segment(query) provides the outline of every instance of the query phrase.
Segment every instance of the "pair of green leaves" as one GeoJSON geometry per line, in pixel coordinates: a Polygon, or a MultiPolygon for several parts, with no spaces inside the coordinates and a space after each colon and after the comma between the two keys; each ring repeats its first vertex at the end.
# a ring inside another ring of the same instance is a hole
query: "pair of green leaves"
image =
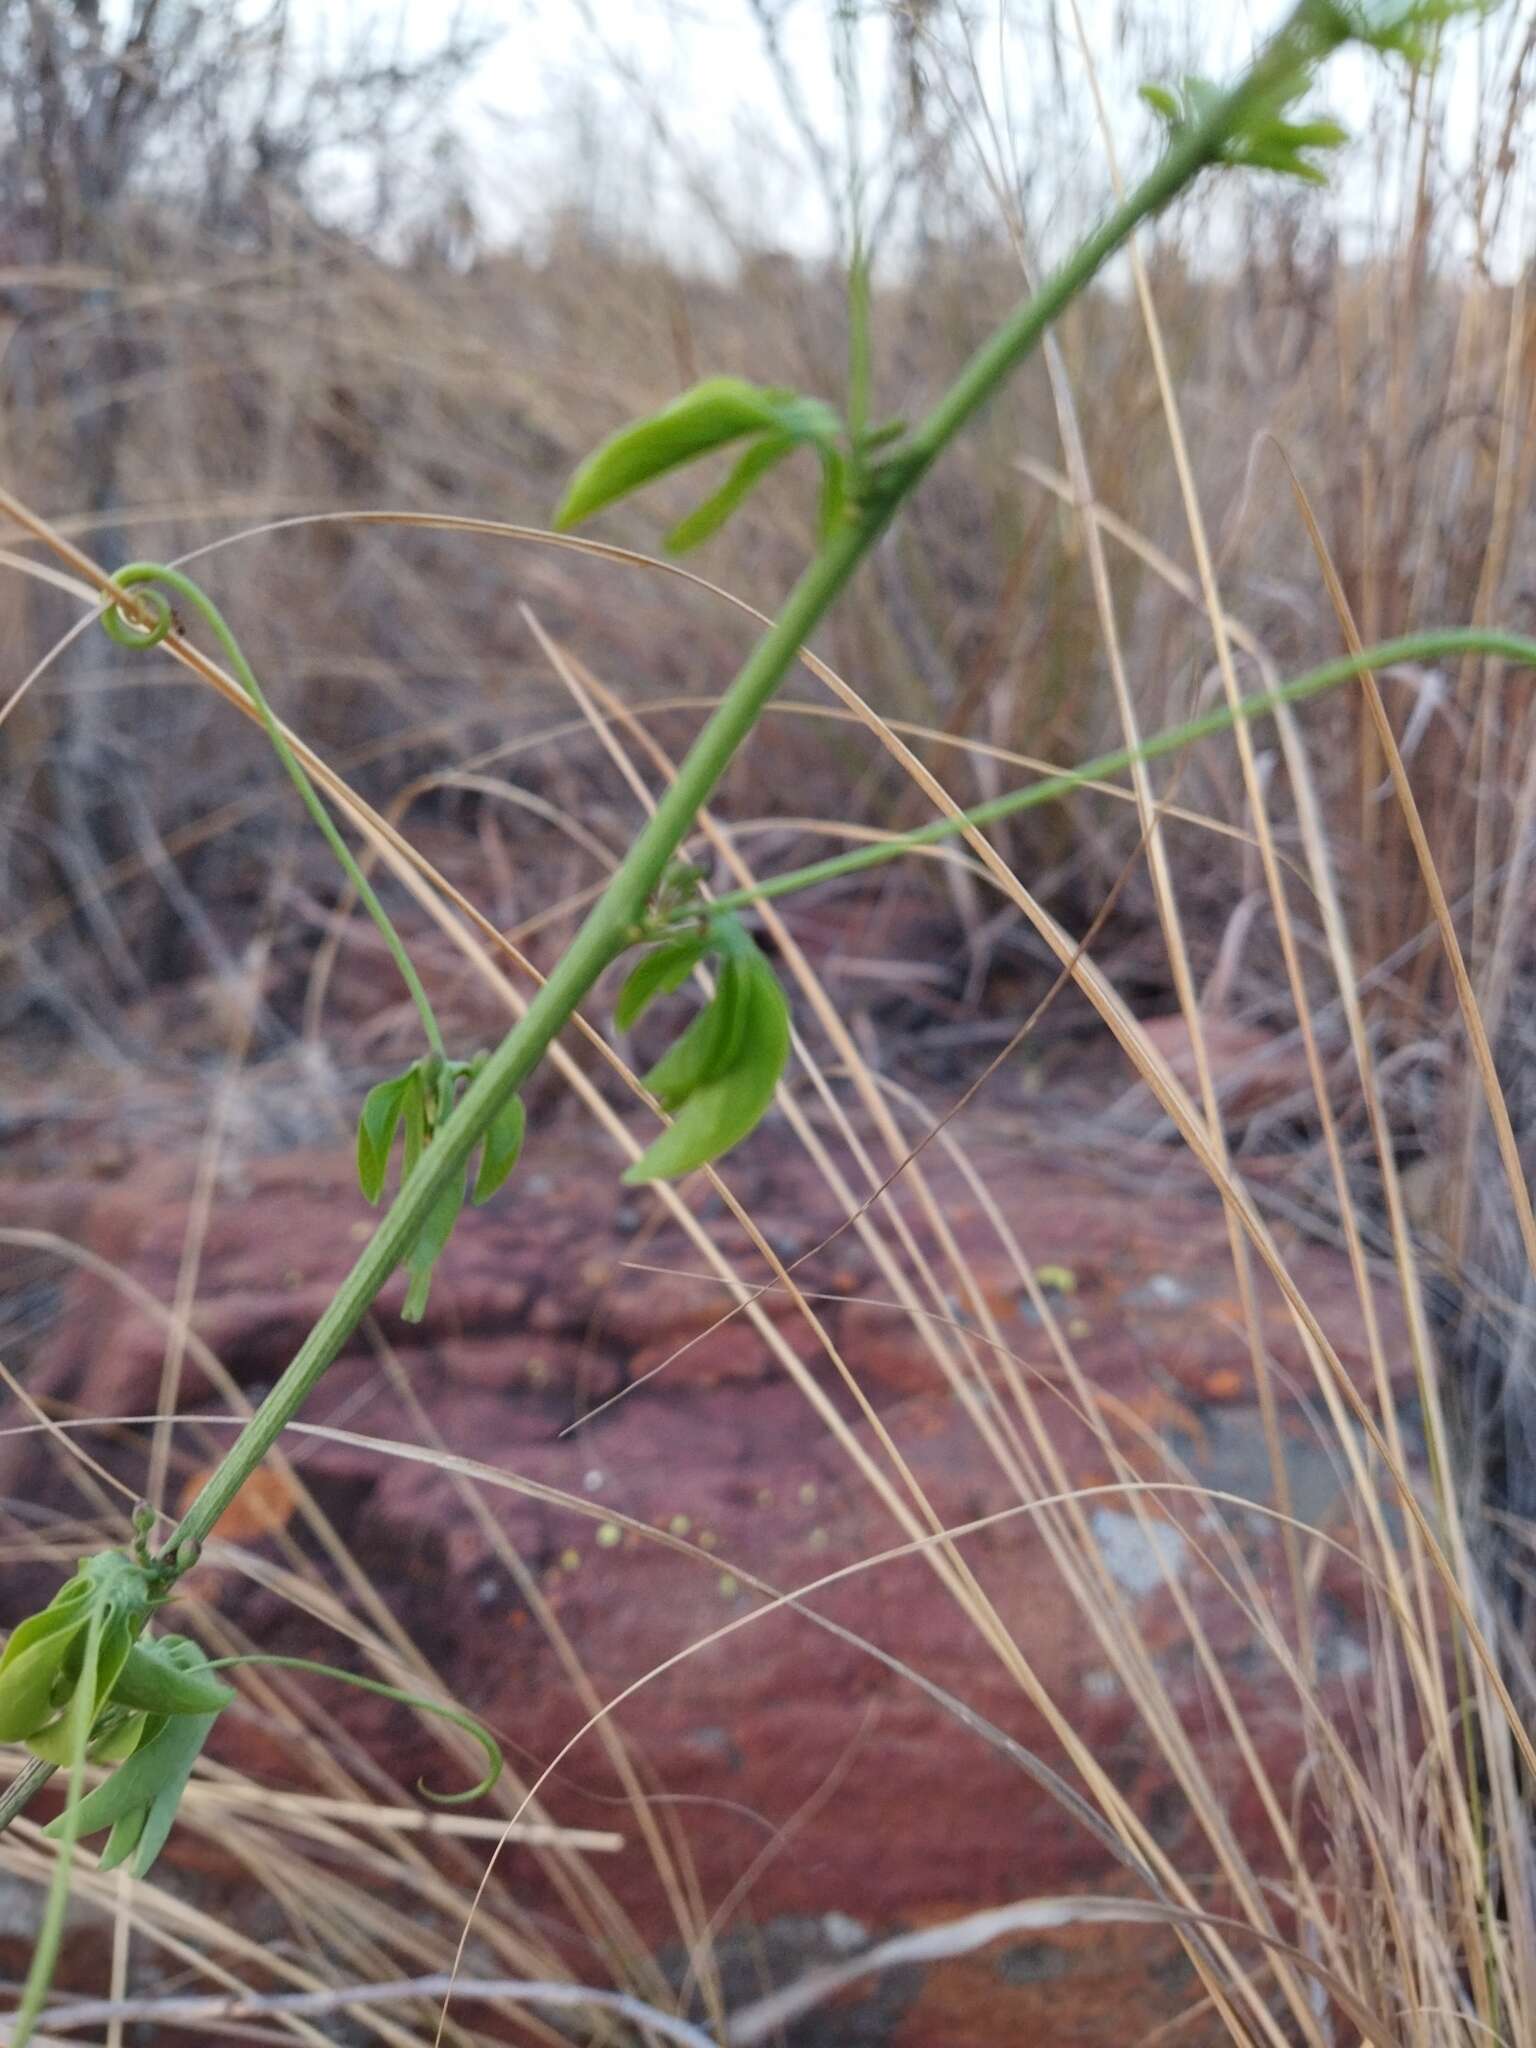
{"type": "MultiPolygon", "coordinates": [[[[214,1724],[235,1693],[214,1678],[199,1647],[186,1637],[166,1636],[135,1646],[143,1667],[142,1680],[127,1698],[121,1681],[113,1696],[115,1706],[139,1706],[91,1743],[92,1760],[119,1762],[119,1768],[80,1802],[73,1815],[61,1814],[44,1831],[50,1838],[79,1837],[111,1829],[98,1866],[106,1871],[132,1860],[133,1875],[145,1878],[168,1838],[191,1773],[214,1724]]],[[[68,1761],[34,1742],[32,1746],[53,1761],[68,1761]]]]}
{"type": "Polygon", "coordinates": [[[848,496],[847,463],[842,441],[843,425],[834,409],[822,401],[776,387],[761,387],[739,378],[724,376],[702,381],[656,414],[622,429],[598,448],[577,470],[556,515],[556,527],[564,531],[656,479],[713,452],[745,442],[745,450],[723,486],[666,535],[667,548],[680,552],[697,546],[717,532],[763,478],[799,447],[813,447],[822,465],[821,534],[825,539],[842,519],[848,496]]]}
{"type": "Polygon", "coordinates": [[[1416,67],[1430,64],[1437,53],[1437,32],[1463,17],[1490,15],[1503,0],[1307,0],[1307,24],[1324,53],[1353,41],[1384,55],[1397,55],[1416,67]]]}
{"type": "Polygon", "coordinates": [[[89,1677],[92,1695],[87,1704],[95,1755],[106,1761],[126,1752],[124,1730],[135,1717],[215,1713],[233,1697],[228,1688],[189,1671],[184,1655],[167,1647],[177,1639],[146,1639],[141,1633],[159,1597],[154,1569],[115,1550],[86,1558],[46,1607],[14,1628],[0,1657],[0,1742],[24,1742],[42,1759],[61,1764],[68,1760],[67,1733],[77,1692],[89,1677]],[[86,1654],[94,1636],[94,1655],[86,1654]]]}
{"type": "MultiPolygon", "coordinates": [[[[1289,77],[1249,108],[1242,125],[1217,146],[1215,160],[1233,167],[1269,172],[1320,186],[1328,181],[1315,153],[1335,150],[1349,140],[1347,131],[1331,119],[1292,120],[1289,114],[1307,86],[1315,63],[1348,43],[1356,43],[1382,54],[1398,56],[1416,67],[1430,65],[1436,56],[1439,31],[1461,16],[1488,14],[1500,0],[1306,0],[1281,37],[1288,40],[1295,61],[1289,77]]],[[[1225,96],[1218,87],[1200,76],[1187,75],[1176,90],[1157,85],[1143,85],[1141,95],[1176,140],[1190,133],[1212,114],[1225,96]]]]}
{"type": "Polygon", "coordinates": [[[669,938],[642,957],[621,987],[614,1014],[620,1029],[629,1030],[657,997],[674,992],[708,958],[718,962],[713,996],[663,1058],[644,1077],[645,1084],[675,1119],[623,1176],[629,1185],[676,1178],[723,1155],[754,1128],[768,1108],[789,1054],[790,1022],[787,1003],[771,967],[736,917],[725,915],[701,931],[669,938]]]}
{"type": "MultiPolygon", "coordinates": [[[[360,1186],[367,1200],[376,1205],[382,1196],[398,1132],[402,1137],[401,1185],[407,1182],[454,1105],[460,1087],[480,1073],[484,1054],[464,1063],[433,1058],[416,1062],[401,1075],[376,1085],[365,1098],[358,1127],[357,1167],[360,1186]]],[[[405,1261],[411,1279],[402,1313],[407,1321],[419,1321],[426,1310],[432,1267],[449,1240],[465,1200],[465,1176],[457,1176],[443,1192],[429,1213],[405,1261]]],[[[516,1165],[524,1139],[525,1115],[521,1099],[514,1095],[501,1109],[485,1133],[469,1197],[476,1206],[485,1203],[498,1191],[516,1165]]]]}
{"type": "Polygon", "coordinates": [[[108,1870],[131,1859],[135,1876],[145,1877],[163,1847],[194,1765],[218,1716],[236,1696],[215,1674],[227,1665],[253,1663],[308,1670],[443,1717],[472,1734],[487,1754],[488,1772],[468,1793],[425,1795],[445,1804],[478,1797],[491,1787],[502,1766],[499,1748],[480,1724],[458,1710],[334,1667],[294,1658],[254,1654],[211,1663],[194,1641],[178,1635],[146,1636],[142,1630],[165,1595],[165,1576],[153,1564],[114,1550],[84,1559],[46,1608],[17,1624],[0,1655],[0,1741],[24,1743],[41,1761],[68,1768],[80,1759],[119,1765],[113,1775],[44,1830],[65,1844],[105,1828],[112,1830],[100,1866],[108,1870]]]}
{"type": "MultiPolygon", "coordinates": [[[[1336,149],[1349,140],[1348,131],[1329,118],[1295,122],[1285,117],[1304,86],[1301,80],[1294,87],[1276,94],[1253,110],[1246,124],[1221,144],[1217,160],[1230,166],[1265,171],[1318,185],[1327,184],[1326,173],[1309,153],[1336,149]]],[[[1220,88],[1204,78],[1187,74],[1176,91],[1157,85],[1142,85],[1140,95],[1164,123],[1171,139],[1178,139],[1207,119],[1225,96],[1220,88]]]]}

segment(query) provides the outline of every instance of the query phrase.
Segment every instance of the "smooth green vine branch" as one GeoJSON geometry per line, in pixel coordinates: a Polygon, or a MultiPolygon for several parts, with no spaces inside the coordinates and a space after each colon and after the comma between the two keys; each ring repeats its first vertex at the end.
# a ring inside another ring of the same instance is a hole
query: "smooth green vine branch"
{"type": "Polygon", "coordinates": [[[389,916],[359,866],[293,750],[231,628],[211,598],[187,574],[167,565],[139,561],[117,571],[113,580],[119,588],[135,590],[138,602],[154,615],[149,626],[139,624],[116,602],[103,611],[101,622],[110,639],[122,647],[141,650],[159,646],[176,624],[172,608],[157,586],[162,585],[199,613],[215,636],[231,670],[252,701],[269,740],[314,821],[375,924],[417,1008],[431,1051],[443,1059],[445,1049],[437,1019],[415,968],[389,916]]]}
{"type": "Polygon", "coordinates": [[[523,1017],[488,1060],[444,1122],[325,1312],[173,1533],[163,1561],[171,1576],[184,1567],[354,1331],[509,1098],[521,1087],[597,980],[642,927],[648,901],[704,804],[799,653],[857,567],[938,455],[1035,349],[1048,328],[1143,223],[1159,214],[1228,144],[1294,88],[1324,56],[1363,30],[1354,13],[1334,0],[1304,0],[1231,91],[1211,97],[1197,120],[1175,131],[1159,162],[1051,278],[981,346],[925,419],[875,467],[798,582],[704,727],[646,825],[523,1017]]]}
{"type": "Polygon", "coordinates": [[[1172,755],[1195,743],[1316,696],[1362,674],[1403,663],[1456,654],[1496,655],[1518,666],[1536,668],[1536,640],[1494,631],[1453,628],[1400,637],[1331,661],[1277,687],[1151,736],[1136,747],[1117,750],[882,842],[815,862],[711,899],[711,912],[722,915],[866,870],[1054,800],[1140,764],[1172,755]]]}

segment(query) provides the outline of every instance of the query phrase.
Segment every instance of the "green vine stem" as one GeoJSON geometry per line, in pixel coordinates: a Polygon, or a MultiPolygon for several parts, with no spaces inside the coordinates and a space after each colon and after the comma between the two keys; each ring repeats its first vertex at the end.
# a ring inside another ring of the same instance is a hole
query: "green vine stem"
{"type": "Polygon", "coordinates": [[[892,838],[772,876],[764,881],[711,899],[711,912],[721,915],[865,870],[1036,807],[1140,764],[1172,755],[1193,744],[1321,694],[1343,682],[1402,663],[1458,654],[1493,655],[1522,667],[1536,668],[1536,639],[1472,628],[1450,628],[1396,638],[1319,666],[1269,692],[1257,694],[1151,736],[1137,746],[1111,752],[892,838]]]}
{"type": "Polygon", "coordinates": [[[418,1011],[431,1050],[440,1059],[447,1057],[442,1035],[426,991],[391,920],[359,866],[293,750],[233,632],[212,599],[190,578],[172,566],[138,561],[115,572],[116,587],[137,592],[136,602],[153,615],[148,626],[135,621],[121,604],[113,603],[103,613],[101,623],[109,638],[124,648],[143,650],[159,645],[176,626],[173,609],[157,586],[162,585],[201,615],[215,636],[234,675],[252,701],[271,744],[331,850],[377,927],[418,1011]]]}

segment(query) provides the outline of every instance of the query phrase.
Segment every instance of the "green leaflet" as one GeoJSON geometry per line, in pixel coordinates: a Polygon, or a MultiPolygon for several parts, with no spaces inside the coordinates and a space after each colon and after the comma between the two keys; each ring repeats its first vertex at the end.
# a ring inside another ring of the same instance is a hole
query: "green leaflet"
{"type": "Polygon", "coordinates": [[[554,520],[557,529],[568,530],[625,495],[677,467],[750,434],[772,430],[775,421],[769,394],[743,379],[718,376],[701,382],[655,415],[620,430],[600,446],[576,471],[554,520]]]}
{"type": "MultiPolygon", "coordinates": [[[[217,1711],[200,1715],[173,1715],[104,1782],[85,1797],[73,1814],[75,1834],[88,1835],[110,1827],[113,1833],[101,1857],[101,1868],[110,1870],[133,1856],[133,1875],[144,1878],[164,1846],[193,1767],[218,1716],[217,1711]]],[[[68,1815],[61,1815],[43,1831],[51,1838],[61,1838],[68,1815]]]]}
{"type": "Polygon", "coordinates": [[[416,1083],[405,1091],[403,1116],[404,1136],[401,1176],[402,1185],[414,1170],[419,1161],[428,1139],[427,1094],[425,1083],[418,1075],[416,1083]]]}
{"type": "Polygon", "coordinates": [[[111,1692],[114,1704],[156,1715],[189,1715],[217,1713],[234,1698],[232,1690],[207,1674],[201,1653],[184,1638],[168,1637],[138,1641],[132,1648],[111,1692]]]}
{"type": "Polygon", "coordinates": [[[23,1621],[12,1632],[0,1663],[0,1742],[24,1740],[52,1718],[54,1687],[63,1670],[65,1657],[87,1622],[89,1607],[75,1601],[79,1614],[53,1606],[23,1621]]]}
{"type": "Polygon", "coordinates": [[[1353,40],[1384,54],[1398,55],[1417,67],[1433,62],[1436,52],[1435,31],[1465,16],[1481,17],[1491,14],[1502,0],[1313,0],[1310,10],[1320,42],[1333,45],[1353,40]]]}
{"type": "Polygon", "coordinates": [[[810,444],[835,455],[843,424],[826,403],[784,389],[760,387],[735,377],[716,377],[700,383],[654,415],[621,429],[579,466],[554,518],[557,529],[568,530],[648,483],[706,455],[749,437],[753,442],[723,486],[670,532],[666,545],[678,551],[695,546],[718,530],[761,479],[798,446],[810,444]]]}
{"type": "MultiPolygon", "coordinates": [[[[408,1181],[430,1145],[434,1132],[452,1111],[460,1088],[475,1078],[483,1062],[483,1054],[469,1061],[447,1061],[433,1055],[372,1088],[365,1098],[359,1120],[357,1143],[358,1182],[366,1199],[377,1204],[387,1184],[389,1162],[398,1137],[402,1137],[401,1185],[408,1181]]],[[[426,1308],[432,1267],[447,1243],[465,1200],[463,1181],[443,1191],[404,1261],[411,1278],[403,1313],[407,1321],[419,1321],[426,1308]]],[[[499,1110],[483,1137],[471,1198],[476,1205],[487,1202],[504,1183],[518,1161],[524,1136],[525,1114],[521,1100],[514,1096],[499,1110]]]]}
{"type": "Polygon", "coordinates": [[[88,1663],[93,1695],[89,1703],[88,1727],[108,1698],[153,1603],[149,1577],[144,1568],[120,1552],[109,1552],[84,1560],[47,1608],[16,1625],[0,1658],[0,1741],[26,1741],[68,1713],[88,1663]]]}
{"type": "Polygon", "coordinates": [[[477,1207],[486,1202],[496,1193],[514,1168],[520,1155],[525,1134],[526,1116],[521,1098],[514,1095],[497,1114],[489,1127],[483,1140],[480,1163],[472,1189],[471,1200],[477,1207]]]}
{"type": "Polygon", "coordinates": [[[702,934],[686,936],[664,942],[641,957],[624,981],[615,1002],[615,1023],[621,1031],[630,1031],[655,997],[675,992],[704,958],[709,948],[709,940],[702,934]]]}
{"type": "Polygon", "coordinates": [[[464,1203],[464,1179],[460,1174],[445,1188],[428,1214],[406,1260],[410,1283],[402,1310],[404,1321],[419,1322],[424,1315],[429,1292],[432,1267],[447,1244],[464,1203]]]}
{"type": "MultiPolygon", "coordinates": [[[[1251,110],[1245,124],[1218,148],[1216,159],[1229,166],[1266,171],[1318,185],[1327,183],[1326,173],[1307,153],[1340,148],[1349,138],[1347,130],[1327,118],[1294,123],[1284,116],[1308,82],[1302,77],[1251,110]]],[[[1142,85],[1139,95],[1166,126],[1173,140],[1204,122],[1218,106],[1223,95],[1213,83],[1193,74],[1184,76],[1177,93],[1158,85],[1142,85]]]]}
{"type": "Polygon", "coordinates": [[[357,1157],[359,1183],[366,1200],[376,1204],[382,1193],[396,1129],[405,1110],[406,1097],[412,1085],[414,1069],[410,1073],[378,1084],[366,1095],[358,1126],[357,1157]]]}
{"type": "MultiPolygon", "coordinates": [[[[682,1175],[721,1156],[754,1128],[769,1106],[789,1053],[790,1025],[787,1004],[770,965],[734,917],[718,919],[702,949],[722,954],[713,997],[644,1080],[663,1107],[675,1112],[674,1121],[623,1175],[630,1185],[682,1175]]],[[[671,956],[659,967],[651,954],[633,972],[620,997],[630,995],[637,976],[650,969],[641,990],[645,1002],[661,990],[685,948],[700,942],[688,939],[657,950],[671,956]]],[[[627,1008],[632,1015],[645,1005],[631,1000],[627,1008]]],[[[688,969],[677,970],[675,986],[688,969]]]]}
{"type": "MultiPolygon", "coordinates": [[[[110,1706],[99,1720],[88,1751],[88,1760],[95,1764],[121,1762],[145,1739],[150,1717],[142,1713],[125,1712],[121,1715],[113,1713],[110,1706]]],[[[62,1768],[69,1760],[68,1721],[62,1718],[27,1739],[27,1746],[33,1756],[62,1768]]]]}
{"type": "Polygon", "coordinates": [[[743,1019],[744,976],[740,965],[728,958],[718,969],[715,991],[705,1008],[697,1014],[668,1051],[643,1077],[644,1083],[668,1112],[677,1110],[700,1085],[728,1065],[743,1019]]]}
{"type": "Polygon", "coordinates": [[[107,1623],[118,1612],[109,1597],[119,1568],[139,1569],[119,1553],[105,1553],[102,1558],[83,1560],[76,1575],[87,1583],[87,1597],[69,1596],[89,1617],[79,1640],[78,1676],[65,1711],[66,1744],[65,1761],[70,1775],[66,1808],[55,1825],[61,1845],[49,1884],[22,1994],[10,2019],[10,2048],[27,2048],[53,1978],[69,1905],[74,1845],[78,1834],[81,1774],[89,1749],[96,1700],[100,1697],[99,1653],[107,1623]]]}
{"type": "Polygon", "coordinates": [[[797,443],[788,435],[772,434],[759,439],[741,458],[722,487],[667,534],[664,545],[671,553],[685,552],[703,543],[718,531],[761,480],[793,451],[797,443]]]}

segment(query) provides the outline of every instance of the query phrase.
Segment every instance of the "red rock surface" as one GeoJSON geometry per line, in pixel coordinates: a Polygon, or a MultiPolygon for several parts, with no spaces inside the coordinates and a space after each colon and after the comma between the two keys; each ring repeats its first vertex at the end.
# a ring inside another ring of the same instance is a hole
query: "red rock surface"
{"type": "MultiPolygon", "coordinates": [[[[788,1589],[891,1546],[900,1533],[765,1345],[712,1284],[678,1276],[700,1262],[650,1199],[624,1195],[609,1152],[565,1134],[534,1139],[509,1195],[465,1219],[441,1265],[422,1327],[399,1323],[397,1283],[381,1323],[415,1394],[445,1445],[589,1507],[491,1490],[483,1498],[605,1699],[757,1605],[745,1575],[788,1589]],[[692,1555],[657,1545],[612,1516],[687,1538],[692,1555]]],[[[627,1700],[617,1722],[655,1790],[677,1801],[704,1898],[713,1905],[762,1856],[737,1922],[818,1927],[830,1912],[879,1933],[1018,1897],[1091,1889],[1111,1870],[1103,1850],[1008,1759],[870,1656],[782,1610],[690,1656],[627,1700]]],[[[1203,1476],[1241,1491],[1263,1484],[1254,1396],[1219,1205],[1183,1178],[1129,1187],[1088,1166],[997,1145],[977,1158],[1029,1257],[1054,1272],[1055,1304],[1105,1412],[1173,1435],[1203,1476]]],[[[570,1681],[493,1542],[441,1471],[313,1438],[297,1449],[301,1470],[380,1592],[460,1700],[541,1764],[554,1758],[585,1718],[570,1681]]],[[[1096,1929],[1010,1947],[862,1993],[795,2035],[796,2041],[1119,2048],[1179,2011],[1191,1992],[1176,1945],[1161,1933],[1096,1929]]],[[[225,1174],[201,1246],[193,1326],[252,1397],[276,1376],[370,1226],[340,1149],[249,1159],[225,1174]]],[[[1203,1876],[1213,1859],[1030,1518],[1017,1515],[965,1540],[965,1558],[1042,1682],[1177,1863],[1203,1876]]],[[[851,1231],[797,1271],[871,1408],[944,1522],[960,1524],[1018,1504],[996,1463],[851,1231]]],[[[820,1610],[918,1669],[1059,1768],[1063,1753],[1042,1717],[922,1560],[907,1557],[858,1574],[816,1598],[820,1610]]],[[[25,1373],[30,1393],[63,1412],[133,1416],[156,1405],[166,1331],[101,1274],[29,1254],[28,1279],[46,1268],[59,1288],[25,1373]]],[[[6,1222],[38,1215],[168,1304],[193,1218],[194,1161],[138,1155],[116,1182],[10,1189],[6,1222]]],[[[1260,1811],[1147,1546],[1121,1503],[1106,1502],[1099,1531],[1209,1773],[1256,1856],[1269,1851],[1260,1811]]],[[[1287,1805],[1301,1744],[1297,1715],[1239,1612],[1184,1552],[1188,1585],[1287,1805]]],[[[761,1137],[732,1168],[732,1183],[790,1254],[812,1247],[838,1220],[812,1172],[761,1137]]],[[[1018,1358],[1058,1379],[1043,1333],[973,1198],[937,1166],[948,1217],[1018,1358]]],[[[361,1338],[331,1372],[313,1414],[371,1436],[419,1442],[422,1430],[361,1338]]],[[[556,1819],[632,1830],[603,1750],[590,1735],[562,1763],[545,1801],[556,1819]]],[[[1329,1249],[1291,1243],[1293,1265],[1351,1371],[1365,1364],[1347,1268],[1329,1249]]],[[[269,1648],[336,1654],[276,1596],[213,1563],[221,1605],[269,1648]]],[[[441,1765],[407,1712],[361,1698],[339,1712],[402,1781],[441,1765]]],[[[675,1932],[638,1843],[601,1870],[658,1948],[675,1932]]],[[[1080,1486],[1112,1477],[1102,1444],[1048,1396],[1058,1454],[1080,1486]]],[[[50,1452],[17,1438],[3,1448],[7,1494],[59,1498],[50,1452]]],[[[764,1302],[842,1414],[856,1407],[787,1300],[764,1302]]],[[[1290,1409],[1301,1511],[1326,1515],[1333,1479],[1290,1409]]],[[[1304,1363],[1283,1307],[1270,1289],[1265,1330],[1280,1375],[1303,1386],[1304,1363]]],[[[1239,1539],[1266,1584],[1280,1584],[1272,1535],[1239,1516],[1239,1539]]],[[[1359,1652],[1355,1622],[1340,1602],[1324,1662],[1347,1674],[1359,1652]]],[[[522,1900],[541,1896],[531,1853],[509,1851],[502,1874],[522,1900]]],[[[184,1410],[223,1406],[190,1355],[180,1382],[184,1410]]],[[[108,1436],[92,1449],[131,1476],[142,1455],[108,1436]]],[[[708,1225],[723,1245],[739,1243],[722,1211],[708,1225]]],[[[282,1767],[253,1744],[243,1760],[268,1772],[282,1767]]],[[[878,1459],[876,1421],[852,1425],[878,1459]]]]}

